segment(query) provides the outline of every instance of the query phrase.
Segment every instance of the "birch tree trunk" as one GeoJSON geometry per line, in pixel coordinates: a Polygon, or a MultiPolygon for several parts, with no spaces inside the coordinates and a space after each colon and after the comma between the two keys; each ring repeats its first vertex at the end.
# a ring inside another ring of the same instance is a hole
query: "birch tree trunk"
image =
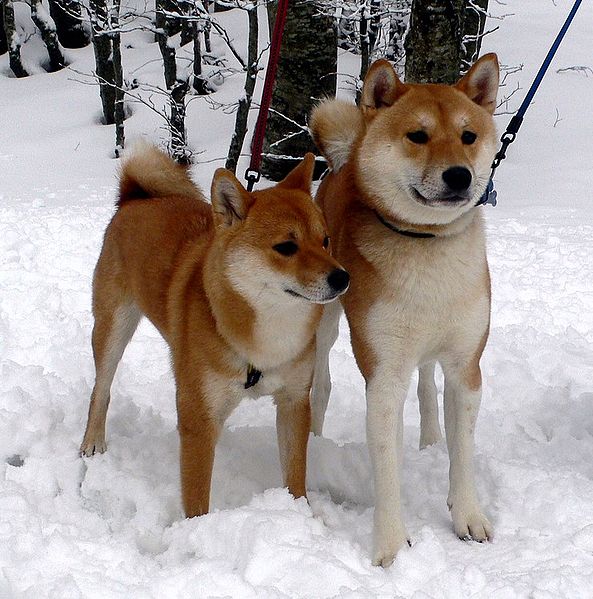
{"type": "Polygon", "coordinates": [[[29,0],[31,12],[31,18],[39,30],[49,56],[50,72],[54,72],[62,69],[65,65],[65,60],[57,36],[55,23],[43,4],[41,0],[29,0]]]}
{"type": "Polygon", "coordinates": [[[225,167],[234,173],[236,169],[247,131],[247,122],[253,94],[257,78],[258,58],[258,24],[257,5],[254,5],[252,8],[246,11],[248,16],[248,53],[247,62],[245,66],[246,76],[243,96],[240,98],[236,115],[235,127],[228,153],[225,167]]]}
{"type": "Polygon", "coordinates": [[[50,13],[55,23],[58,38],[61,45],[66,48],[79,48],[86,47],[90,41],[88,36],[82,24],[83,20],[80,1],[78,0],[49,0],[50,13]]]}
{"type": "Polygon", "coordinates": [[[282,46],[264,146],[263,174],[274,181],[283,178],[306,152],[315,150],[306,127],[308,115],[316,101],[322,98],[335,95],[337,63],[337,35],[334,17],[322,16],[313,1],[290,0],[282,46]]]}
{"type": "Polygon", "coordinates": [[[3,0],[3,9],[4,29],[6,37],[9,55],[9,64],[11,69],[17,78],[28,77],[28,73],[23,66],[20,52],[21,44],[20,37],[16,30],[13,2],[12,0],[3,0]]]}
{"type": "Polygon", "coordinates": [[[405,41],[406,57],[406,81],[418,83],[442,83],[451,84],[457,81],[461,72],[462,58],[463,22],[466,0],[413,0],[411,10],[409,31],[405,41]]]}

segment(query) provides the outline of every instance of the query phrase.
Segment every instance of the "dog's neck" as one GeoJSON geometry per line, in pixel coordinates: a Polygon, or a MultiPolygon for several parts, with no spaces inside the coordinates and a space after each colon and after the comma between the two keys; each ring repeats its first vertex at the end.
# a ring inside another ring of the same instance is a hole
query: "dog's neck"
{"type": "Polygon", "coordinates": [[[218,332],[228,345],[245,361],[254,368],[264,372],[297,357],[314,337],[315,326],[321,315],[321,306],[316,304],[300,303],[288,298],[285,303],[273,301],[260,292],[256,301],[245,296],[237,290],[225,272],[225,251],[214,241],[206,259],[208,264],[204,271],[203,280],[204,288],[218,332]]]}
{"type": "MultiPolygon", "coordinates": [[[[454,236],[464,232],[476,218],[476,208],[473,208],[450,223],[444,224],[413,224],[405,221],[392,214],[389,214],[377,208],[370,208],[376,216],[378,222],[395,233],[407,237],[414,239],[430,239],[454,236]]],[[[362,201],[368,208],[368,203],[362,201]]]]}

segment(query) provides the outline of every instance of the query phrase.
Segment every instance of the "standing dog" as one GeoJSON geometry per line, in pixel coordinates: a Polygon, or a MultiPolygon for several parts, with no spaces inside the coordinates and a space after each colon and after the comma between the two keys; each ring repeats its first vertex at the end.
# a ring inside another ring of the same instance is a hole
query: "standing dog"
{"type": "Polygon", "coordinates": [[[143,313],[150,319],[170,346],[177,389],[178,428],[180,436],[182,497],[185,514],[189,517],[208,512],[215,446],[224,421],[244,396],[273,394],[277,405],[278,438],[284,483],[295,497],[305,496],[306,453],[310,419],[309,394],[315,356],[315,332],[322,313],[322,304],[333,300],[347,289],[349,276],[327,252],[329,241],[323,217],[309,195],[315,157],[311,153],[279,185],[249,194],[229,170],[219,169],[212,180],[211,207],[183,169],[155,148],[146,147],[126,162],[121,176],[118,209],[108,227],[93,281],[93,310],[95,321],[92,339],[96,376],[81,453],[87,456],[105,451],[105,423],[113,375],[143,313]]]}
{"type": "MultiPolygon", "coordinates": [[[[490,537],[493,529],[479,506],[473,475],[473,435],[481,394],[480,359],[489,333],[490,281],[485,249],[484,227],[480,210],[474,207],[486,187],[496,147],[496,135],[492,116],[496,103],[499,74],[497,57],[492,53],[481,58],[456,85],[403,84],[387,61],[376,61],[365,78],[360,107],[330,99],[316,108],[311,119],[313,137],[333,170],[324,180],[317,195],[329,227],[334,255],[351,273],[352,285],[342,302],[350,325],[354,355],[366,381],[368,443],[374,472],[375,496],[373,563],[388,566],[408,539],[401,515],[400,478],[402,452],[403,406],[413,370],[419,366],[419,395],[421,410],[421,446],[440,440],[434,372],[434,361],[440,362],[445,376],[445,427],[450,460],[450,486],[448,502],[457,536],[482,541],[490,537]]],[[[316,367],[312,393],[313,431],[320,435],[330,387],[327,355],[336,337],[339,306],[327,306],[319,331],[316,367]]]]}

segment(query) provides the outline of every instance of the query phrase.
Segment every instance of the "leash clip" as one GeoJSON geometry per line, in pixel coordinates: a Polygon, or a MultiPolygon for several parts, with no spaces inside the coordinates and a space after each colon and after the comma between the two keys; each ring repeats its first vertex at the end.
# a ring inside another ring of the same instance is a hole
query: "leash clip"
{"type": "Polygon", "coordinates": [[[494,187],[494,182],[492,178],[490,178],[486,189],[484,193],[476,204],[476,206],[488,205],[492,205],[494,208],[497,204],[497,192],[494,187]]]}

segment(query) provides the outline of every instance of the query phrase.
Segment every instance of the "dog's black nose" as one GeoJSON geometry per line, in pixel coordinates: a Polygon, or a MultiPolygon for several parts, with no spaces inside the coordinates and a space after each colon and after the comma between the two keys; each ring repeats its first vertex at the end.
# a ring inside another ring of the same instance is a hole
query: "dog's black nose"
{"type": "Polygon", "coordinates": [[[328,275],[327,280],[330,287],[336,292],[342,292],[348,287],[350,278],[348,272],[342,269],[335,269],[328,275]]]}
{"type": "Polygon", "coordinates": [[[455,192],[466,191],[471,184],[472,178],[471,172],[465,167],[456,166],[447,169],[442,174],[442,178],[449,188],[451,190],[455,192]]]}

